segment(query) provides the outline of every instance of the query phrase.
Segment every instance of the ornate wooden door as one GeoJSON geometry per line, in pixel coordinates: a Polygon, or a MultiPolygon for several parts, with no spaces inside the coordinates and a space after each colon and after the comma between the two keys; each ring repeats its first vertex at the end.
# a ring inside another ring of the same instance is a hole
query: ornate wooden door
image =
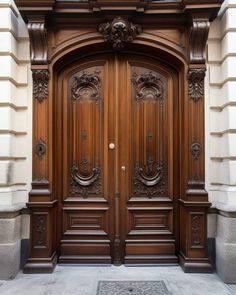
{"type": "Polygon", "coordinates": [[[118,264],[173,263],[177,262],[176,252],[178,247],[177,204],[179,189],[176,179],[178,178],[178,91],[176,73],[154,59],[141,56],[116,53],[109,55],[100,55],[75,63],[68,69],[61,70],[58,80],[58,97],[57,122],[61,127],[57,133],[58,155],[62,155],[58,159],[57,180],[58,193],[61,197],[59,204],[58,237],[60,248],[59,261],[77,263],[113,263],[118,264]]]}

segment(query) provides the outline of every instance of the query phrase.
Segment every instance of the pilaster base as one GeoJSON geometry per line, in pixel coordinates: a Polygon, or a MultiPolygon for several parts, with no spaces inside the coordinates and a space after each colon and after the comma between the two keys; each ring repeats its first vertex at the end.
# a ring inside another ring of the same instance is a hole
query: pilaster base
{"type": "Polygon", "coordinates": [[[47,273],[52,273],[57,263],[57,256],[55,251],[51,257],[52,258],[29,258],[25,266],[24,267],[23,272],[28,274],[47,273]]]}
{"type": "Polygon", "coordinates": [[[184,272],[189,273],[211,273],[213,272],[213,268],[208,258],[189,258],[185,257],[183,253],[180,253],[179,258],[179,262],[184,272]]]}

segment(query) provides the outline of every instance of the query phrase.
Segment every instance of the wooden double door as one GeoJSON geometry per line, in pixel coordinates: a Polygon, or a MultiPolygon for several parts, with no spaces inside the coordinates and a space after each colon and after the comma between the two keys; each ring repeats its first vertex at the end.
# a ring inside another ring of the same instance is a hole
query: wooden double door
{"type": "Polygon", "coordinates": [[[179,95],[178,84],[178,76],[172,68],[153,58],[133,54],[113,53],[96,55],[73,62],[58,73],[56,100],[56,166],[56,189],[59,201],[58,212],[58,241],[59,263],[86,263],[143,264],[176,263],[178,248],[178,204],[179,184],[178,99],[179,95]]]}

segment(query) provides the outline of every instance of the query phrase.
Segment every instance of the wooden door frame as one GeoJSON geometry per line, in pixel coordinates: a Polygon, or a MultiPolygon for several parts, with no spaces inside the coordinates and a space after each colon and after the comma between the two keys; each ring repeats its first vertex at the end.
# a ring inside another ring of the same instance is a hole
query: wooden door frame
{"type": "Polygon", "coordinates": [[[207,211],[210,206],[205,188],[204,115],[204,81],[206,66],[205,50],[210,23],[216,16],[223,0],[184,0],[180,3],[150,3],[142,0],[108,1],[97,0],[86,3],[73,2],[66,3],[49,0],[38,1],[24,0],[15,0],[24,19],[28,24],[31,48],[31,65],[33,80],[33,173],[32,188],[27,205],[30,209],[31,215],[31,248],[30,257],[23,271],[30,273],[52,272],[57,262],[57,240],[56,233],[57,198],[55,191],[53,153],[53,111],[54,75],[56,67],[60,60],[69,58],[73,53],[80,53],[97,48],[105,49],[109,46],[117,49],[118,44],[128,47],[135,44],[136,50],[149,51],[158,54],[177,67],[179,72],[181,93],[180,108],[182,112],[180,128],[181,137],[179,158],[180,164],[180,194],[179,198],[180,216],[180,244],[179,261],[185,272],[210,272],[212,268],[207,256],[207,211]],[[126,27],[125,38],[117,41],[109,30],[112,21],[121,14],[126,27]],[[65,27],[70,28],[73,32],[66,38],[62,41],[57,34],[65,27]],[[79,29],[87,26],[89,30],[87,34],[79,35],[79,29]],[[153,28],[157,30],[169,29],[169,33],[163,34],[157,32],[152,33],[153,28]],[[106,23],[106,29],[100,27],[101,23],[106,23]],[[130,20],[135,24],[133,27],[130,20]]]}

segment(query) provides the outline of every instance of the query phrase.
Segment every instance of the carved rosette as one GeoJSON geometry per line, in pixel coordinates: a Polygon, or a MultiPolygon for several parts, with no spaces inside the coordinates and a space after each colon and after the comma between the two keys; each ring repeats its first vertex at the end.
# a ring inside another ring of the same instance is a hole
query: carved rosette
{"type": "MultiPolygon", "coordinates": [[[[92,173],[88,175],[88,172],[86,176],[85,173],[82,174],[79,168],[76,164],[77,163],[73,163],[73,164],[70,171],[72,182],[71,180],[71,185],[70,194],[73,196],[79,195],[83,198],[87,198],[90,195],[97,195],[101,194],[101,179],[100,175],[101,171],[100,167],[98,166],[92,169],[92,173]]],[[[86,166],[89,162],[86,160],[86,166]]],[[[80,163],[80,166],[84,164],[85,164],[85,163],[80,163]]],[[[84,166],[83,169],[85,169],[84,166]]],[[[86,171],[87,173],[87,168],[86,171]]]]}
{"type": "Polygon", "coordinates": [[[195,102],[199,101],[199,99],[203,99],[204,97],[204,85],[205,69],[190,69],[188,74],[189,86],[189,95],[191,99],[195,102]]]}
{"type": "Polygon", "coordinates": [[[44,141],[40,138],[36,143],[35,148],[35,152],[37,156],[41,159],[44,155],[46,152],[46,145],[45,141],[44,141]]]}
{"type": "Polygon", "coordinates": [[[201,147],[200,143],[196,142],[193,142],[191,145],[191,153],[194,159],[197,160],[198,160],[201,154],[201,147]]]}
{"type": "Polygon", "coordinates": [[[117,50],[120,50],[125,47],[126,43],[129,43],[133,41],[136,36],[142,32],[142,30],[141,26],[132,23],[127,21],[120,17],[116,17],[110,24],[109,22],[100,24],[98,30],[104,37],[105,41],[113,44],[113,48],[117,50]]]}
{"type": "Polygon", "coordinates": [[[74,77],[71,88],[71,99],[74,101],[87,98],[93,100],[94,100],[97,104],[100,98],[101,100],[101,95],[100,91],[101,87],[101,82],[99,74],[100,74],[100,71],[95,71],[95,73],[91,74],[86,71],[83,71],[82,73],[77,76],[74,77]]]}
{"type": "Polygon", "coordinates": [[[48,87],[49,75],[49,71],[44,69],[39,69],[41,70],[32,70],[33,84],[33,94],[34,98],[38,100],[39,103],[42,103],[48,96],[48,87]]]}
{"type": "Polygon", "coordinates": [[[132,82],[134,86],[135,90],[135,98],[137,101],[146,100],[158,100],[162,101],[164,98],[164,84],[160,76],[155,73],[151,71],[143,74],[139,75],[135,72],[133,73],[132,78],[132,82]]]}

